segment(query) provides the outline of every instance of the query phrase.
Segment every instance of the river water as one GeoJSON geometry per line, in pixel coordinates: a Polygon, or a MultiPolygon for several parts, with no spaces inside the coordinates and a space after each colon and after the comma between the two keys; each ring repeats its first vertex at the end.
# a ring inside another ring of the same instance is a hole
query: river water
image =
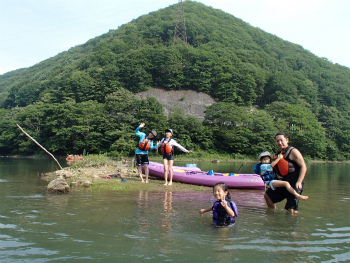
{"type": "MultiPolygon", "coordinates": [[[[299,202],[299,215],[293,216],[283,209],[285,203],[280,203],[276,211],[267,208],[263,198],[263,191],[230,189],[232,197],[239,209],[239,215],[234,226],[229,228],[216,228],[211,225],[212,220],[210,212],[200,217],[198,211],[209,206],[214,202],[210,188],[205,188],[204,192],[182,193],[163,192],[157,193],[141,191],[137,192],[94,192],[82,190],[65,195],[54,195],[45,193],[46,182],[40,180],[38,173],[57,170],[57,166],[51,159],[22,159],[0,158],[0,262],[167,262],[350,262],[350,183],[349,174],[350,164],[309,164],[304,194],[310,196],[308,200],[299,202]]],[[[197,165],[204,170],[214,169],[219,172],[235,172],[240,167],[239,163],[221,163],[217,164],[198,162],[197,165]]],[[[241,172],[252,172],[253,164],[246,163],[241,172]]],[[[175,165],[184,165],[177,161],[175,165]]]]}

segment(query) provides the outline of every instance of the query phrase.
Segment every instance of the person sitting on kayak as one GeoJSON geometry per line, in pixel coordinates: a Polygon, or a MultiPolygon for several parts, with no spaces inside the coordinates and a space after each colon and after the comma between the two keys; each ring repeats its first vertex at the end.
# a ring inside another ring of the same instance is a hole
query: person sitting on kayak
{"type": "Polygon", "coordinates": [[[139,136],[139,140],[135,153],[137,170],[142,182],[144,182],[148,183],[149,172],[148,165],[149,164],[148,155],[149,150],[153,150],[156,149],[157,145],[153,145],[153,141],[156,137],[157,133],[154,129],[146,136],[147,135],[139,130],[144,127],[146,123],[142,123],[136,128],[135,133],[139,136]],[[144,181],[142,173],[142,166],[144,166],[145,174],[145,181],[144,181]]]}
{"type": "Polygon", "coordinates": [[[235,203],[231,200],[231,196],[225,183],[220,182],[214,185],[213,190],[213,195],[216,200],[213,205],[206,209],[202,209],[198,212],[202,215],[207,212],[213,211],[213,221],[214,225],[219,226],[231,226],[235,223],[235,219],[238,215],[238,210],[235,203]]]}
{"type": "Polygon", "coordinates": [[[258,156],[259,163],[254,166],[254,172],[260,175],[263,180],[267,186],[274,190],[279,187],[285,187],[288,191],[289,192],[295,196],[297,200],[304,200],[308,199],[308,196],[304,196],[297,193],[291,186],[287,181],[278,180],[277,176],[274,172],[273,169],[282,158],[283,160],[283,154],[279,154],[276,159],[272,162],[272,155],[267,151],[262,153],[258,156]]]}
{"type": "Polygon", "coordinates": [[[161,138],[163,139],[158,143],[157,148],[158,150],[160,147],[160,150],[163,155],[164,174],[165,184],[163,185],[172,185],[173,172],[172,168],[174,160],[174,146],[178,147],[181,151],[188,153],[193,152],[191,151],[186,149],[178,143],[173,139],[171,138],[173,134],[173,133],[172,129],[166,129],[165,132],[165,138],[161,138]],[[169,184],[168,181],[168,168],[169,170],[169,184]]]}

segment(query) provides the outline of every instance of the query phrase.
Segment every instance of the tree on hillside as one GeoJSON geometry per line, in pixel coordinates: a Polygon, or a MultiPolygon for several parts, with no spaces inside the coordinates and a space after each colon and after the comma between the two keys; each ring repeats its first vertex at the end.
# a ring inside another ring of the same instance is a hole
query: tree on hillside
{"type": "Polygon", "coordinates": [[[204,125],[210,126],[213,131],[213,135],[215,142],[215,147],[220,150],[229,153],[233,153],[248,154],[254,156],[258,155],[261,151],[273,151],[273,137],[277,130],[271,117],[264,111],[257,110],[252,107],[239,107],[232,103],[217,103],[207,108],[204,125]]]}
{"type": "Polygon", "coordinates": [[[276,123],[276,125],[280,130],[285,132],[288,136],[290,141],[290,144],[298,148],[303,154],[316,158],[323,158],[325,150],[325,130],[318,121],[314,114],[307,108],[303,105],[294,105],[286,103],[276,102],[266,106],[265,109],[273,118],[276,123]]]}

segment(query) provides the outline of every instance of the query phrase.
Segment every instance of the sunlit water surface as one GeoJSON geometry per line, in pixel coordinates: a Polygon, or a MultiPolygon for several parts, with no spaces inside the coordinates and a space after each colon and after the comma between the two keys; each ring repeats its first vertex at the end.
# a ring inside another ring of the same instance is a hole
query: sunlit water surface
{"type": "MultiPolygon", "coordinates": [[[[199,217],[199,209],[208,207],[214,201],[211,192],[211,187],[200,193],[172,193],[170,189],[166,193],[136,192],[90,192],[82,190],[65,195],[53,195],[44,193],[47,182],[41,181],[37,173],[56,170],[56,165],[51,159],[18,159],[0,158],[0,262],[270,262],[350,262],[350,221],[349,217],[350,199],[349,164],[309,164],[304,195],[310,195],[309,200],[300,202],[300,214],[294,217],[283,209],[284,203],[278,204],[279,209],[275,211],[267,208],[263,198],[263,191],[249,190],[229,190],[239,209],[239,215],[234,226],[230,228],[213,228],[210,212],[199,217]]],[[[198,162],[198,166],[205,170],[213,169],[219,172],[235,172],[240,167],[239,163],[221,163],[217,164],[198,162]]],[[[252,172],[253,164],[246,163],[241,172],[252,172]]],[[[176,162],[179,166],[186,163],[176,162]]]]}

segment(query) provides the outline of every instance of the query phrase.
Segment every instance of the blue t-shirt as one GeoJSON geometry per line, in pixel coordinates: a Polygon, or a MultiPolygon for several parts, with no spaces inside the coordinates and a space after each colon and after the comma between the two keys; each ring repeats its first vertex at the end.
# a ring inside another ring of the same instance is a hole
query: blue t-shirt
{"type": "Polygon", "coordinates": [[[260,175],[263,175],[267,172],[272,172],[273,170],[271,166],[271,164],[261,164],[260,167],[260,175]]]}
{"type": "MultiPolygon", "coordinates": [[[[147,139],[146,136],[146,134],[142,132],[140,132],[141,127],[139,126],[138,126],[135,131],[136,135],[138,135],[140,138],[138,144],[140,143],[146,138],[146,141],[148,141],[148,137],[147,139]]],[[[137,146],[135,153],[136,154],[148,154],[149,151],[144,151],[140,150],[137,146]]],[[[158,145],[153,145],[153,140],[151,140],[150,143],[150,150],[154,150],[157,146],[158,145]]]]}

